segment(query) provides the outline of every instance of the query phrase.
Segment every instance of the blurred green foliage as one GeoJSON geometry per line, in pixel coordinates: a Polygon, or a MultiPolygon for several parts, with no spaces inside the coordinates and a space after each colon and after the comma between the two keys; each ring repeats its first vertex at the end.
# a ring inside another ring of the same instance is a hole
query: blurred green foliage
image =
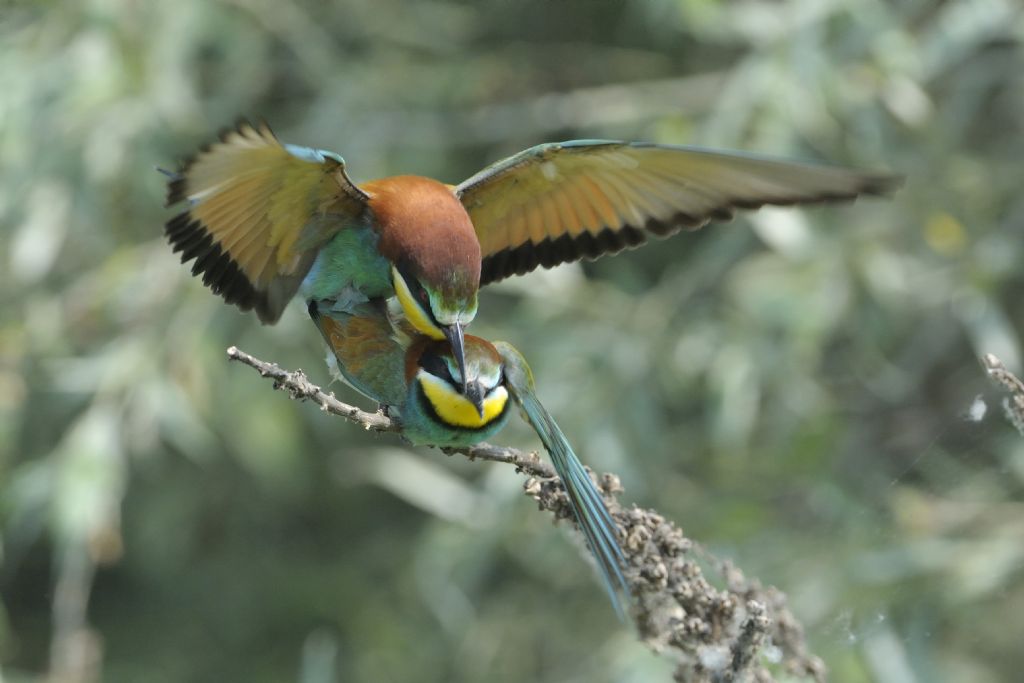
{"type": "MultiPolygon", "coordinates": [[[[1019,371],[1024,304],[1024,16],[1016,0],[558,1],[150,2],[9,2],[0,9],[0,415],[0,681],[663,681],[671,667],[631,640],[567,536],[534,511],[510,469],[417,452],[286,399],[223,356],[230,343],[326,382],[320,340],[298,304],[272,329],[224,305],[188,275],[161,238],[163,180],[152,168],[171,166],[240,114],[266,118],[284,140],[340,151],[357,180],[408,171],[456,182],[494,159],[543,141],[600,136],[729,147],[904,172],[910,181],[892,201],[804,211],[767,211],[599,262],[533,274],[486,289],[474,332],[519,345],[535,367],[542,396],[589,464],[621,474],[630,500],[660,509],[703,543],[786,593],[838,681],[1007,681],[1024,665],[1024,441],[1008,426],[975,358],[990,351],[1019,371]]],[[[515,426],[499,441],[536,448],[525,428],[515,426]]]]}

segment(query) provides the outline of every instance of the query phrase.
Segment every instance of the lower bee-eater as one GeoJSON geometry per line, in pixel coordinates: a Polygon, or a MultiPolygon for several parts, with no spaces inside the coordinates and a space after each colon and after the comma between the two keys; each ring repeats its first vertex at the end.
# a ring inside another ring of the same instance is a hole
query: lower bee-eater
{"type": "Polygon", "coordinates": [[[576,521],[595,558],[605,586],[620,617],[626,617],[630,590],[623,574],[625,559],[616,535],[617,528],[601,496],[561,429],[536,396],[533,376],[523,356],[506,342],[490,343],[479,337],[465,336],[464,363],[459,363],[448,343],[417,334],[405,343],[401,334],[395,335],[387,316],[364,308],[359,315],[323,310],[313,301],[308,309],[346,381],[384,407],[401,428],[401,434],[412,443],[445,447],[466,446],[481,442],[501,429],[508,419],[511,396],[547,450],[565,490],[576,521]]]}

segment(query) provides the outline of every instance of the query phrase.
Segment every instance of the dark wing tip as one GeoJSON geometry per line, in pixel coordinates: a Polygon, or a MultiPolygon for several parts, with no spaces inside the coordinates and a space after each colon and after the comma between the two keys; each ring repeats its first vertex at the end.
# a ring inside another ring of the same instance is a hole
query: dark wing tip
{"type": "Polygon", "coordinates": [[[165,202],[165,206],[169,207],[187,199],[187,183],[183,173],[179,173],[177,176],[169,180],[167,184],[167,193],[165,202]]]}
{"type": "Polygon", "coordinates": [[[262,322],[275,322],[277,317],[271,316],[263,293],[257,291],[238,265],[212,238],[201,222],[195,219],[186,211],[169,220],[165,227],[165,232],[174,252],[181,252],[182,264],[195,259],[190,272],[195,276],[202,276],[203,283],[228,303],[238,306],[241,310],[246,311],[256,308],[262,322]]]}
{"type": "Polygon", "coordinates": [[[187,174],[189,170],[200,156],[211,149],[212,143],[208,143],[199,148],[199,150],[185,159],[180,165],[180,171],[173,173],[158,169],[168,177],[167,193],[165,203],[165,208],[185,200],[188,194],[187,187],[187,174]]]}
{"type": "Polygon", "coordinates": [[[526,242],[515,247],[503,249],[484,258],[481,267],[481,286],[499,281],[513,275],[523,275],[539,267],[550,268],[565,263],[585,259],[592,260],[607,254],[612,254],[639,246],[647,241],[646,229],[659,237],[673,230],[652,221],[642,230],[627,225],[617,230],[605,229],[595,235],[588,232],[575,236],[565,234],[553,239],[549,237],[538,243],[526,242]]]}
{"type": "Polygon", "coordinates": [[[188,194],[187,187],[187,174],[190,167],[194,164],[198,157],[209,149],[209,145],[205,145],[194,154],[186,158],[180,165],[180,169],[177,173],[158,169],[161,172],[168,177],[167,188],[167,193],[165,201],[165,207],[169,207],[186,199],[188,194]]]}

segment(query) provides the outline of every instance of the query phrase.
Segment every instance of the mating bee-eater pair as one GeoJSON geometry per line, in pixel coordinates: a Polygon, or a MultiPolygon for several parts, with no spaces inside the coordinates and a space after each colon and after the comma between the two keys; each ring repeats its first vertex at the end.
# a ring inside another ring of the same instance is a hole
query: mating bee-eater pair
{"type": "Polygon", "coordinates": [[[341,374],[361,392],[398,411],[410,439],[444,445],[471,443],[501,428],[510,391],[548,448],[613,595],[621,587],[620,554],[608,515],[599,495],[557,426],[536,399],[528,368],[517,351],[463,334],[476,315],[478,287],[509,276],[638,246],[650,235],[663,236],[731,217],[736,209],[842,200],[890,192],[899,182],[894,176],[674,146],[590,140],[541,145],[494,164],[456,186],[419,176],[394,176],[356,185],[347,174],[343,158],[330,152],[281,144],[267,126],[242,123],[188,161],[170,183],[168,204],[186,203],[186,209],[167,224],[166,233],[174,248],[211,289],[244,310],[255,309],[262,322],[275,323],[288,301],[299,292],[336,356],[341,374]]]}

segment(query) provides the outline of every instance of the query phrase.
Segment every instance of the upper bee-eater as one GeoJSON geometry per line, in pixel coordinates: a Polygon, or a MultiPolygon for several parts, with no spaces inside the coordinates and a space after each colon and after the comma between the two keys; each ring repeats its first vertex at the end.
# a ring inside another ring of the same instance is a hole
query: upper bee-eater
{"type": "Polygon", "coordinates": [[[225,300],[247,310],[255,308],[262,322],[274,323],[297,291],[308,301],[330,301],[340,312],[371,299],[396,297],[406,318],[423,336],[450,340],[460,368],[464,365],[463,328],[476,316],[478,286],[532,270],[623,250],[644,243],[649,235],[662,236],[732,217],[736,209],[842,200],[888,193],[900,182],[895,176],[676,146],[583,139],[536,146],[488,167],[457,186],[414,175],[388,177],[357,185],[348,177],[343,157],[326,151],[280,143],[267,126],[241,123],[190,159],[169,183],[168,205],[185,202],[185,209],[166,224],[166,234],[184,262],[195,259],[192,271],[225,300]]]}
{"type": "Polygon", "coordinates": [[[333,311],[313,300],[308,309],[343,374],[353,386],[382,405],[401,428],[401,434],[413,443],[440,446],[468,446],[484,440],[502,428],[509,418],[510,396],[519,406],[521,412],[541,440],[566,491],[573,514],[594,555],[604,583],[618,614],[625,619],[629,588],[623,574],[624,557],[616,535],[616,525],[590,477],[557,424],[537,398],[532,374],[523,356],[507,342],[492,343],[471,335],[464,336],[464,363],[459,363],[448,343],[415,333],[410,338],[396,333],[387,317],[364,303],[353,313],[333,311]]]}

